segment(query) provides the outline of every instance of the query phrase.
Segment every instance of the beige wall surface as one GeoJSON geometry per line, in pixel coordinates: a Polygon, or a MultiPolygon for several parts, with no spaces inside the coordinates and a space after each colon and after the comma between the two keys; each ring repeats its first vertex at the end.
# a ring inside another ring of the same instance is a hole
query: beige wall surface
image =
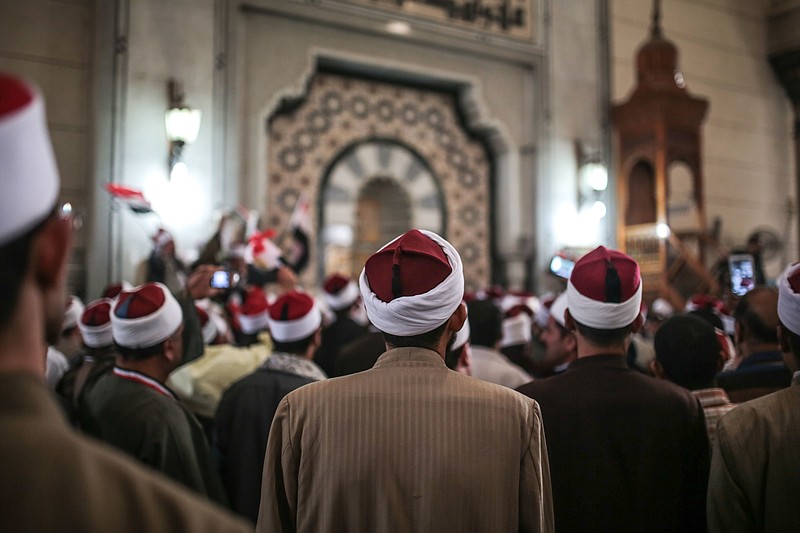
{"type": "MultiPolygon", "coordinates": [[[[478,81],[471,113],[495,127],[512,155],[504,164],[498,186],[499,226],[505,230],[499,248],[513,254],[517,236],[536,237],[539,270],[552,252],[574,241],[575,235],[565,235],[563,220],[575,220],[577,167],[575,142],[600,150],[605,140],[600,28],[603,2],[542,2],[542,39],[527,56],[515,48],[485,55],[475,43],[461,50],[438,36],[430,41],[394,38],[364,25],[353,32],[338,14],[327,23],[304,21],[304,16],[283,18],[271,7],[288,4],[277,0],[259,1],[269,14],[243,13],[238,2],[171,0],[137,0],[123,3],[127,20],[125,77],[113,141],[119,142],[113,179],[152,193],[157,204],[177,199],[182,211],[161,217],[186,249],[199,245],[213,230],[214,212],[238,201],[257,208],[265,198],[264,119],[278,94],[300,93],[315,53],[328,52],[439,76],[478,81]],[[163,113],[166,107],[166,82],[171,77],[183,82],[188,102],[204,111],[200,137],[185,153],[192,180],[184,185],[167,182],[163,113]]],[[[767,61],[769,1],[703,0],[670,0],[662,3],[664,34],[679,47],[681,67],[690,93],[709,99],[710,111],[704,126],[704,171],[708,222],[719,216],[723,222],[722,243],[739,246],[753,229],[764,227],[785,234],[788,200],[794,200],[791,108],[767,61]]],[[[0,68],[31,77],[40,85],[48,101],[48,116],[64,184],[64,198],[87,210],[90,226],[100,215],[91,211],[92,200],[109,173],[91,170],[103,143],[94,143],[92,118],[110,113],[91,99],[96,57],[113,55],[113,45],[94,51],[96,3],[89,0],[0,0],[0,68]]],[[[650,1],[610,0],[611,44],[611,102],[621,102],[633,86],[635,50],[648,36],[650,1]]],[[[148,236],[157,224],[127,215],[113,239],[116,250],[124,250],[117,273],[127,278],[149,249],[148,236]]],[[[787,235],[787,260],[797,259],[796,235],[787,235]]],[[[96,257],[91,270],[98,273],[117,252],[111,249],[108,256],[96,257]]],[[[781,265],[772,261],[767,270],[774,277],[781,265]]],[[[98,22],[97,28],[113,25],[112,18],[98,22]]],[[[75,269],[80,268],[83,251],[79,249],[75,269]]]]}
{"type": "MultiPolygon", "coordinates": [[[[538,232],[544,251],[540,268],[544,269],[551,255],[563,247],[592,247],[598,244],[612,245],[614,231],[609,231],[608,222],[614,219],[610,210],[604,219],[597,219],[587,215],[578,204],[578,180],[581,155],[597,157],[605,163],[603,121],[606,110],[606,98],[602,62],[605,52],[600,33],[603,1],[593,2],[553,2],[550,38],[550,104],[551,129],[549,133],[549,158],[543,172],[539,206],[540,214],[538,232]]],[[[610,195],[606,194],[601,198],[607,205],[610,195]]]]}
{"type": "Polygon", "coordinates": [[[152,247],[151,238],[162,225],[175,236],[177,252],[186,260],[194,259],[197,250],[214,231],[213,223],[216,211],[227,207],[219,193],[219,182],[225,178],[212,172],[214,152],[212,142],[215,119],[213,108],[214,47],[215,13],[213,0],[134,0],[129,2],[127,41],[126,82],[123,95],[124,105],[121,118],[124,122],[122,149],[119,155],[121,163],[116,180],[121,183],[142,190],[159,215],[135,215],[126,210],[114,212],[121,226],[116,245],[122,249],[120,271],[122,278],[134,282],[136,265],[147,257],[152,247]],[[203,112],[197,140],[184,148],[182,159],[187,166],[188,174],[170,177],[168,166],[168,145],[163,117],[169,106],[167,85],[171,78],[181,86],[186,104],[203,112]]]}
{"type": "Polygon", "coordinates": [[[265,11],[237,13],[237,67],[235,96],[239,101],[239,152],[242,201],[258,206],[265,193],[263,121],[280,96],[301,94],[315,56],[343,57],[347,61],[370,63],[426,76],[472,84],[475,89],[470,100],[474,117],[499,131],[504,157],[498,163],[495,204],[496,226],[496,248],[507,261],[508,277],[513,284],[525,277],[519,258],[530,251],[535,253],[536,284],[541,289],[549,289],[546,266],[553,253],[566,245],[596,245],[612,235],[603,221],[587,223],[578,216],[576,143],[602,156],[604,137],[602,126],[606,97],[600,59],[605,52],[599,37],[603,1],[582,3],[542,2],[542,42],[526,56],[506,50],[498,43],[476,48],[474,43],[423,38],[413,33],[409,39],[388,35],[379,23],[348,28],[349,21],[311,19],[307,12],[289,18],[271,9],[281,2],[263,2],[265,11]],[[527,251],[518,247],[525,242],[527,251]]]}
{"type": "MultiPolygon", "coordinates": [[[[90,0],[57,1],[41,0],[14,1],[1,0],[0,5],[0,69],[30,80],[41,90],[45,100],[48,124],[61,178],[61,202],[71,202],[77,211],[86,214],[93,191],[89,183],[90,133],[92,116],[89,99],[94,2],[90,0]]],[[[78,235],[70,269],[70,290],[83,296],[86,264],[85,231],[78,235]]]]}
{"type": "MultiPolygon", "coordinates": [[[[574,148],[576,140],[598,149],[603,143],[600,81],[597,4],[537,2],[539,39],[525,48],[423,25],[422,32],[406,39],[386,34],[384,16],[362,10],[356,17],[331,11],[313,21],[305,15],[320,8],[281,0],[222,1],[218,0],[133,0],[100,4],[87,0],[0,0],[0,67],[34,78],[48,97],[48,116],[64,182],[64,195],[90,216],[82,238],[93,241],[89,251],[90,274],[76,276],[76,286],[88,285],[88,297],[94,297],[108,280],[133,279],[137,263],[146,257],[151,245],[149,238],[161,223],[175,234],[179,250],[190,253],[213,232],[215,214],[238,203],[263,209],[265,180],[264,118],[279,95],[300,93],[316,54],[330,54],[471,85],[465,111],[476,124],[494,130],[500,156],[496,186],[497,248],[509,262],[509,275],[517,284],[523,279],[524,254],[535,252],[540,277],[551,254],[572,240],[561,231],[567,224],[575,225],[577,164],[574,148]],[[167,180],[167,145],[162,118],[167,106],[166,84],[170,77],[183,84],[188,103],[204,112],[199,139],[185,150],[189,179],[167,180]],[[114,210],[101,186],[110,180],[142,190],[162,216],[135,215],[124,209],[114,210]],[[241,7],[255,4],[269,14],[255,14],[241,7]],[[281,17],[280,11],[293,9],[297,16],[281,17]]],[[[83,265],[83,249],[76,254],[83,265]]]]}
{"type": "MultiPolygon", "coordinates": [[[[722,222],[721,242],[728,247],[742,246],[748,235],[757,228],[767,228],[777,233],[787,243],[785,261],[795,261],[798,257],[794,224],[787,224],[790,208],[795,209],[791,106],[768,63],[767,37],[769,1],[765,0],[741,2],[737,0],[670,0],[662,3],[662,26],[664,35],[676,45],[679,51],[679,65],[690,94],[710,100],[709,112],[703,127],[703,167],[707,224],[719,217],[722,222]]],[[[634,86],[636,49],[649,37],[651,4],[640,0],[611,0],[612,55],[611,64],[613,104],[623,101],[634,86]]],[[[766,264],[768,276],[777,276],[782,268],[782,258],[780,254],[766,264]]]]}

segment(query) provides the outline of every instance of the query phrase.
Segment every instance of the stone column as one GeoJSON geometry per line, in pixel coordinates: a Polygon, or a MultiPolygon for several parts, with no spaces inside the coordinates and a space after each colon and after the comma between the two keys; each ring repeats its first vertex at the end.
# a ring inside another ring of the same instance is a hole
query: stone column
{"type": "MultiPolygon", "coordinates": [[[[770,62],[791,101],[794,112],[794,137],[795,185],[794,191],[795,205],[800,197],[800,162],[800,48],[791,51],[770,55],[770,62]]],[[[796,221],[798,233],[798,238],[800,241],[800,216],[796,221]]],[[[798,209],[794,208],[795,214],[798,209]]]]}
{"type": "MultiPolygon", "coordinates": [[[[792,104],[794,112],[794,122],[795,202],[794,211],[797,215],[797,204],[800,199],[800,0],[773,0],[770,7],[768,27],[769,43],[769,60],[778,78],[785,90],[792,104]]],[[[796,223],[800,242],[800,217],[797,217],[796,223]]]]}

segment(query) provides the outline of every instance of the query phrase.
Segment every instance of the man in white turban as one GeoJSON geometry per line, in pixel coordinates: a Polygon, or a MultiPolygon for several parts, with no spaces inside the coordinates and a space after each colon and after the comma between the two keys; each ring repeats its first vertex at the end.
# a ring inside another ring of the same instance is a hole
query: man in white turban
{"type": "Polygon", "coordinates": [[[623,253],[600,246],[583,257],[576,263],[568,282],[565,310],[553,304],[568,330],[575,335],[577,356],[562,373],[524,385],[517,390],[541,403],[547,435],[552,479],[555,520],[560,533],[595,531],[633,532],[652,531],[677,533],[703,531],[705,526],[705,494],[709,465],[707,436],[702,408],[689,391],[663,380],[656,380],[628,367],[626,358],[631,336],[641,328],[643,320],[641,314],[642,282],[637,262],[623,253]]]}
{"type": "Polygon", "coordinates": [[[205,500],[194,495],[118,453],[70,430],[59,404],[44,383],[46,344],[55,342],[61,332],[66,300],[67,276],[72,240],[73,220],[58,205],[60,179],[45,120],[44,102],[39,91],[21,80],[0,71],[0,272],[0,379],[0,508],[0,531],[35,531],[39,533],[68,531],[97,532],[247,532],[247,525],[205,500]]]}
{"type": "Polygon", "coordinates": [[[369,319],[383,333],[387,350],[370,370],[301,387],[284,397],[275,415],[268,442],[257,531],[553,531],[548,462],[540,412],[536,403],[506,388],[477,380],[446,368],[444,360],[448,345],[465,323],[466,309],[462,302],[464,282],[461,260],[456,250],[439,235],[413,229],[383,247],[368,259],[358,281],[369,319]]]}

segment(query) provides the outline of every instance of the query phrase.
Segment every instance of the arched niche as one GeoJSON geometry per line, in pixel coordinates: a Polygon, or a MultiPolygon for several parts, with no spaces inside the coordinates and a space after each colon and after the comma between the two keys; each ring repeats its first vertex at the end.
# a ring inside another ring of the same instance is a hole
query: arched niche
{"type": "Polygon", "coordinates": [[[653,224],[657,223],[656,192],[656,179],[653,166],[648,161],[640,160],[631,169],[627,178],[627,203],[625,213],[625,224],[628,226],[644,224],[653,224]]]}
{"type": "Polygon", "coordinates": [[[315,286],[330,267],[349,264],[347,246],[331,247],[320,242],[353,242],[356,236],[356,211],[361,185],[376,177],[394,179],[409,196],[412,226],[437,231],[455,246],[463,260],[466,287],[471,290],[486,286],[491,278],[491,210],[493,161],[483,134],[472,130],[464,121],[465,112],[455,91],[327,71],[311,74],[304,94],[283,101],[267,120],[267,226],[279,229],[286,228],[297,199],[302,193],[315,202],[311,222],[316,230],[311,237],[311,262],[318,266],[303,273],[303,281],[309,286],[315,286]]]}
{"type": "Polygon", "coordinates": [[[378,139],[359,142],[342,151],[323,178],[320,208],[320,223],[324,230],[320,238],[320,256],[324,275],[337,271],[357,275],[367,257],[388,241],[411,228],[427,229],[440,234],[445,234],[446,208],[442,191],[426,160],[410,148],[394,140],[378,139]]]}
{"type": "Polygon", "coordinates": [[[378,178],[371,179],[361,190],[357,204],[357,218],[355,236],[349,274],[355,276],[365,263],[369,256],[384,244],[406,231],[412,226],[411,202],[406,192],[397,181],[391,178],[378,178]]]}

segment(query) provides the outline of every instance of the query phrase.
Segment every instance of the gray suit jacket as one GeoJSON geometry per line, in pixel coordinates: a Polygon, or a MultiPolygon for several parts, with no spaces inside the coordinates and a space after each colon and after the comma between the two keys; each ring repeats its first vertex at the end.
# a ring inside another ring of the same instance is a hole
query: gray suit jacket
{"type": "Polygon", "coordinates": [[[795,506],[800,489],[800,384],[795,384],[788,388],[739,405],[723,417],[717,427],[717,437],[714,448],[708,494],[708,523],[710,532],[775,532],[800,531],[800,517],[795,506]]]}
{"type": "Polygon", "coordinates": [[[272,425],[266,453],[258,531],[378,531],[382,532],[445,531],[553,531],[553,521],[547,453],[539,408],[535,402],[507,388],[477,380],[447,369],[440,355],[426,349],[402,348],[387,351],[369,371],[307,385],[287,395],[281,402],[272,425]]]}

